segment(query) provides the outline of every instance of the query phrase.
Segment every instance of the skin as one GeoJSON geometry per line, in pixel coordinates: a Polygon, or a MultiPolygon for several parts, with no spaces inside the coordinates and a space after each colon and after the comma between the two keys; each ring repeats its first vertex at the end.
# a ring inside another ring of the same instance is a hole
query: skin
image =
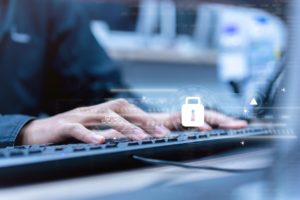
{"type": "MultiPolygon", "coordinates": [[[[163,137],[169,134],[171,130],[175,130],[182,129],[181,125],[180,113],[169,114],[147,113],[132,104],[128,103],[125,99],[120,99],[92,106],[76,108],[76,109],[47,118],[43,119],[34,120],[27,124],[21,131],[18,138],[18,145],[24,145],[37,144],[58,143],[65,142],[71,139],[75,139],[85,143],[89,143],[98,144],[105,143],[105,139],[112,138],[129,138],[135,140],[140,140],[145,139],[148,137],[163,137]],[[95,127],[101,125],[109,127],[111,129],[101,130],[91,130],[91,127],[95,127]]],[[[246,127],[247,123],[246,121],[234,119],[213,111],[205,111],[205,125],[197,128],[200,130],[210,130],[215,127],[230,129],[236,129],[246,127]]]]}

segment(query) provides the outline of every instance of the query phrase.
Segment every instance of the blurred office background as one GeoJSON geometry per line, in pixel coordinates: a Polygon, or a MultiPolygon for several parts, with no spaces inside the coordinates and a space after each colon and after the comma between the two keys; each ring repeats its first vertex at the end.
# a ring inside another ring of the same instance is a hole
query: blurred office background
{"type": "MultiPolygon", "coordinates": [[[[265,0],[227,0],[215,1],[187,0],[183,1],[177,0],[77,0],[86,12],[91,21],[91,28],[97,40],[115,61],[119,62],[126,82],[145,98],[169,97],[177,98],[181,95],[193,95],[186,91],[191,90],[191,93],[199,91],[210,106],[216,105],[222,109],[242,115],[250,115],[252,107],[264,106],[266,86],[272,76],[278,69],[277,65],[285,50],[287,32],[285,26],[285,2],[278,0],[271,1],[265,0]]],[[[279,92],[285,88],[278,88],[279,92]]]]}

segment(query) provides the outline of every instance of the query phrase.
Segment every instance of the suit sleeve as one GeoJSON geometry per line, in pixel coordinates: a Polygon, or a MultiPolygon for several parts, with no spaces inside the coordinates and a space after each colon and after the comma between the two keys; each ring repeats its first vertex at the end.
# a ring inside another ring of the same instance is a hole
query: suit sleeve
{"type": "Polygon", "coordinates": [[[17,137],[20,131],[24,126],[26,124],[30,121],[34,119],[33,117],[24,115],[0,115],[0,147],[11,146],[15,144],[17,137]]]}

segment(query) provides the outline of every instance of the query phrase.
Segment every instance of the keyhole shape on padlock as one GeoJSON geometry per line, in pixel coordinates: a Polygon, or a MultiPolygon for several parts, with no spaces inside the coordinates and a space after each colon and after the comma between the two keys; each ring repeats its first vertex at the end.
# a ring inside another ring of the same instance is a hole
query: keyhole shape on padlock
{"type": "Polygon", "coordinates": [[[191,121],[195,121],[195,110],[193,110],[195,109],[191,110],[191,121]]]}

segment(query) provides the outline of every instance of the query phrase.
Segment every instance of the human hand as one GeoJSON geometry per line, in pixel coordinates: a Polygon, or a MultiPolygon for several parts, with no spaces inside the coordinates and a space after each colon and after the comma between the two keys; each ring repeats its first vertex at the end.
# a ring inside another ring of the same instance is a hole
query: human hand
{"type": "Polygon", "coordinates": [[[83,142],[97,144],[105,142],[105,138],[120,138],[124,137],[136,140],[144,139],[151,136],[156,137],[162,137],[168,134],[169,130],[165,127],[153,116],[143,111],[137,107],[123,99],[116,100],[93,106],[76,108],[76,109],[60,114],[48,118],[35,120],[27,124],[21,131],[17,140],[17,144],[22,145],[37,144],[56,143],[65,142],[71,139],[76,139],[83,142]],[[104,126],[109,127],[112,129],[104,130],[89,130],[88,127],[94,127],[104,126]]]}

